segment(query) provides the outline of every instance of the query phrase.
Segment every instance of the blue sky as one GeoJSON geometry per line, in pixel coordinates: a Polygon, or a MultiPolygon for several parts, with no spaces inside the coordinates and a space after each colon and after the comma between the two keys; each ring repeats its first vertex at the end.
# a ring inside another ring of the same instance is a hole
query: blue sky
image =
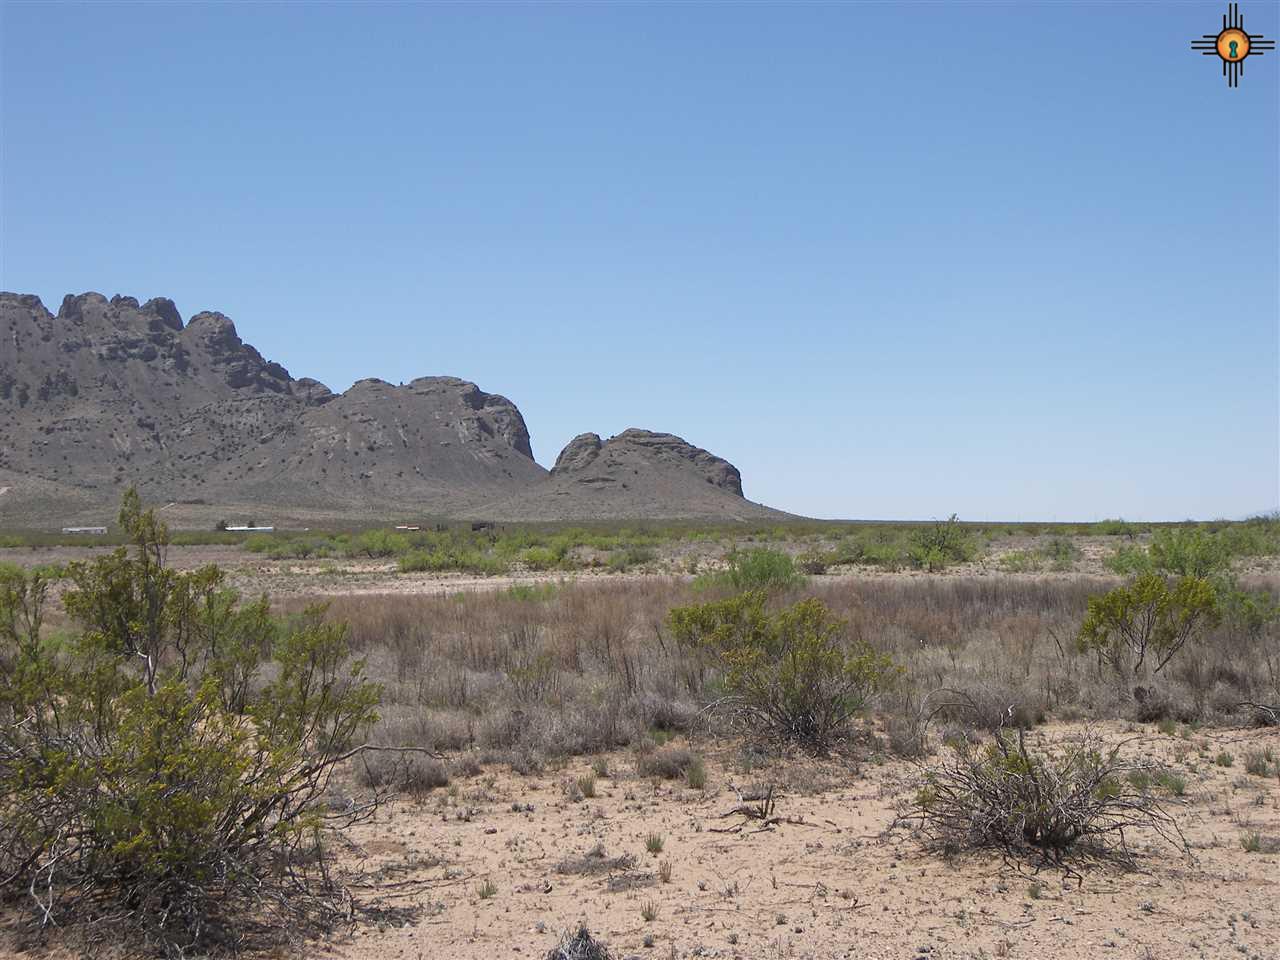
{"type": "MultiPolygon", "coordinates": [[[[677,433],[737,463],[751,499],[821,517],[1060,519],[1240,516],[1280,505],[1280,142],[1280,52],[1249,60],[1239,89],[1227,89],[1215,61],[1190,52],[1189,40],[1218,27],[1225,4],[223,4],[4,4],[0,9],[0,288],[39,294],[53,311],[67,291],[173,297],[184,315],[219,308],[263,354],[340,391],[362,376],[460,375],[519,404],[543,465],[576,433],[638,426],[677,433]]],[[[1249,32],[1280,35],[1280,5],[1244,2],[1249,32]]]]}

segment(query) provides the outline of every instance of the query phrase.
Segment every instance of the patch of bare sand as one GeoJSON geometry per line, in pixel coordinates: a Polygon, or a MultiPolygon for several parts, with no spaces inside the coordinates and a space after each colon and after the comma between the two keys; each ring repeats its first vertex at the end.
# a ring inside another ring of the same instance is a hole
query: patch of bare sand
{"type": "MultiPolygon", "coordinates": [[[[1243,752],[1268,746],[1280,752],[1280,731],[1212,731],[1183,740],[1146,729],[1128,749],[1173,765],[1188,781],[1186,796],[1169,800],[1193,851],[1190,859],[1152,833],[1131,836],[1139,868],[1129,872],[1112,865],[1087,867],[1079,878],[982,853],[948,861],[924,850],[906,826],[893,828],[896,806],[914,791],[915,769],[901,760],[861,767],[791,759],[743,774],[727,748],[709,754],[707,790],[638,778],[630,755],[608,757],[611,777],[596,780],[597,797],[575,800],[570,784],[591,771],[587,760],[574,761],[535,777],[488,773],[462,780],[419,803],[399,802],[353,833],[347,860],[402,886],[363,888],[361,894],[387,907],[417,907],[417,919],[365,926],[313,949],[329,956],[360,959],[544,957],[559,933],[584,921],[617,955],[848,958],[1108,957],[1159,960],[1188,957],[1276,959],[1280,950],[1280,781],[1245,774],[1243,752]],[[787,820],[766,831],[739,816],[723,816],[739,802],[730,786],[775,782],[783,791],[776,813],[787,820]],[[1272,852],[1247,853],[1240,838],[1256,830],[1272,852]],[[1235,754],[1233,767],[1216,766],[1213,759],[1224,749],[1235,754]],[[660,855],[645,850],[650,833],[664,838],[660,855]],[[669,884],[660,879],[663,860],[672,865],[669,884]],[[647,922],[641,912],[651,903],[658,915],[647,922]],[[496,889],[481,897],[486,880],[496,889]]],[[[1112,739],[1125,737],[1121,724],[1106,727],[1112,739]]],[[[1068,728],[1057,727],[1034,737],[1060,737],[1068,728]]]]}

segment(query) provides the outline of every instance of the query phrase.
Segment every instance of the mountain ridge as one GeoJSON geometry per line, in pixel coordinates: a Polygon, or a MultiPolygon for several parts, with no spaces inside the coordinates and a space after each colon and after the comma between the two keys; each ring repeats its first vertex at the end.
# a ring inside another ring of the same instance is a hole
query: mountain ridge
{"type": "Polygon", "coordinates": [[[672,435],[632,429],[606,442],[576,438],[577,451],[548,471],[534,461],[528,425],[514,402],[456,376],[426,376],[398,385],[373,377],[360,379],[338,394],[316,378],[296,377],[241,338],[232,319],[214,309],[197,312],[185,322],[172,299],[86,293],[65,296],[55,315],[33,294],[0,293],[0,483],[0,523],[11,523],[24,502],[41,515],[74,512],[114,502],[125,485],[136,485],[147,499],[294,509],[301,515],[401,515],[406,513],[517,519],[552,519],[582,515],[714,517],[769,510],[742,499],[741,477],[731,464],[672,435]],[[634,491],[627,497],[586,496],[587,507],[561,498],[592,485],[622,489],[634,491]],[[624,482],[612,474],[630,468],[638,483],[624,482]]]}

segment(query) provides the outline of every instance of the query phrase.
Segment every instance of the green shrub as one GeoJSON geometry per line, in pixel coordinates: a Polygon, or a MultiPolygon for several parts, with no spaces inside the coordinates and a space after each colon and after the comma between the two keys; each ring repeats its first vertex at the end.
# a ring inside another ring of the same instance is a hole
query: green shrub
{"type": "Polygon", "coordinates": [[[971,560],[976,556],[977,550],[971,538],[960,525],[957,516],[953,514],[948,520],[936,522],[929,528],[917,531],[911,536],[911,543],[907,551],[907,558],[911,566],[933,572],[942,570],[953,563],[971,560]]]}
{"type": "Polygon", "coordinates": [[[439,549],[421,549],[413,550],[401,558],[398,565],[401,572],[443,572],[456,571],[488,576],[504,574],[508,569],[507,563],[499,558],[485,554],[477,550],[439,549]]]}
{"type": "Polygon", "coordinates": [[[1154,565],[1146,548],[1135,546],[1121,546],[1103,561],[1105,566],[1113,572],[1122,576],[1143,575],[1153,572],[1154,565]]]}
{"type": "Polygon", "coordinates": [[[1004,555],[1000,559],[1000,565],[1005,571],[1017,573],[1037,572],[1043,569],[1043,557],[1038,551],[1014,551],[1004,555]]]}
{"type": "Polygon", "coordinates": [[[791,556],[783,552],[767,548],[755,548],[744,550],[734,550],[726,558],[727,568],[722,572],[704,575],[694,582],[699,586],[723,586],[737,591],[750,590],[783,590],[799,585],[804,579],[797,569],[791,556]]]}
{"type": "Polygon", "coordinates": [[[1053,537],[1042,549],[1042,553],[1052,569],[1058,572],[1068,572],[1074,569],[1074,565],[1081,558],[1081,551],[1071,540],[1065,537],[1053,537]]]}
{"type": "Polygon", "coordinates": [[[1091,532],[1096,535],[1105,536],[1124,536],[1132,539],[1139,531],[1135,525],[1122,519],[1105,519],[1091,525],[1091,532]]]}
{"type": "Polygon", "coordinates": [[[505,591],[506,595],[512,599],[527,602],[548,602],[556,596],[559,588],[555,583],[543,583],[539,584],[514,584],[505,591]]]}
{"type": "Polygon", "coordinates": [[[382,558],[401,555],[409,552],[410,546],[408,538],[402,534],[382,529],[367,531],[354,538],[347,551],[353,556],[366,556],[372,558],[382,558]]]}
{"type": "Polygon", "coordinates": [[[1080,649],[1095,651],[1121,673],[1128,664],[1135,675],[1141,672],[1149,652],[1156,659],[1154,672],[1158,674],[1186,643],[1217,623],[1220,617],[1216,591],[1207,579],[1183,576],[1170,586],[1163,576],[1148,573],[1129,584],[1088,600],[1088,612],[1076,638],[1080,649]]]}
{"type": "Polygon", "coordinates": [[[560,568],[566,565],[568,548],[564,543],[548,547],[535,547],[524,550],[520,555],[520,559],[526,568],[533,571],[542,571],[560,568]]]}
{"type": "Polygon", "coordinates": [[[1166,528],[1157,531],[1153,536],[1149,551],[1152,562],[1156,569],[1169,574],[1183,577],[1206,578],[1227,569],[1230,561],[1230,555],[1226,543],[1221,537],[1198,529],[1166,528]]]}
{"type": "Polygon", "coordinates": [[[899,673],[889,658],[875,653],[865,642],[844,640],[846,624],[833,617],[822,602],[811,597],[772,615],[765,611],[766,597],[760,590],[726,600],[671,610],[669,619],[676,641],[711,659],[722,672],[724,685],[746,727],[823,753],[848,721],[899,673]]]}
{"type": "Polygon", "coordinates": [[[0,574],[0,892],[39,891],[34,904],[42,922],[88,917],[115,924],[163,952],[179,955],[236,943],[265,908],[293,923],[325,925],[345,915],[344,892],[334,878],[323,837],[326,826],[345,818],[319,806],[334,766],[360,748],[352,745],[374,721],[379,692],[349,655],[346,626],[324,622],[322,608],[311,608],[287,630],[276,625],[265,599],[243,605],[215,567],[180,573],[163,564],[168,530],[128,492],[118,519],[135,547],[69,566],[63,602],[74,631],[57,639],[41,630],[47,584],[39,574],[0,574]]]}
{"type": "Polygon", "coordinates": [[[634,567],[650,563],[657,559],[657,553],[650,548],[630,546],[611,553],[608,559],[608,567],[615,572],[624,572],[634,567]]]}

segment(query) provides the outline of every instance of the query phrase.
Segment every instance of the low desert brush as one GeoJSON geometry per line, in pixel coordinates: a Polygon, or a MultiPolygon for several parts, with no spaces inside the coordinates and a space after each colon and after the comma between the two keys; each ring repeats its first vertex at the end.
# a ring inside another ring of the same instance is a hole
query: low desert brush
{"type": "Polygon", "coordinates": [[[992,846],[1013,853],[1032,853],[1059,864],[1083,848],[1129,858],[1125,832],[1138,827],[1149,827],[1166,839],[1186,849],[1179,827],[1148,788],[1155,777],[1131,775],[1144,772],[1120,760],[1120,746],[1108,748],[1088,734],[1048,751],[1029,747],[1022,732],[1001,731],[982,747],[961,740],[950,743],[950,755],[925,772],[924,783],[913,803],[928,844],[949,853],[992,846]]]}

